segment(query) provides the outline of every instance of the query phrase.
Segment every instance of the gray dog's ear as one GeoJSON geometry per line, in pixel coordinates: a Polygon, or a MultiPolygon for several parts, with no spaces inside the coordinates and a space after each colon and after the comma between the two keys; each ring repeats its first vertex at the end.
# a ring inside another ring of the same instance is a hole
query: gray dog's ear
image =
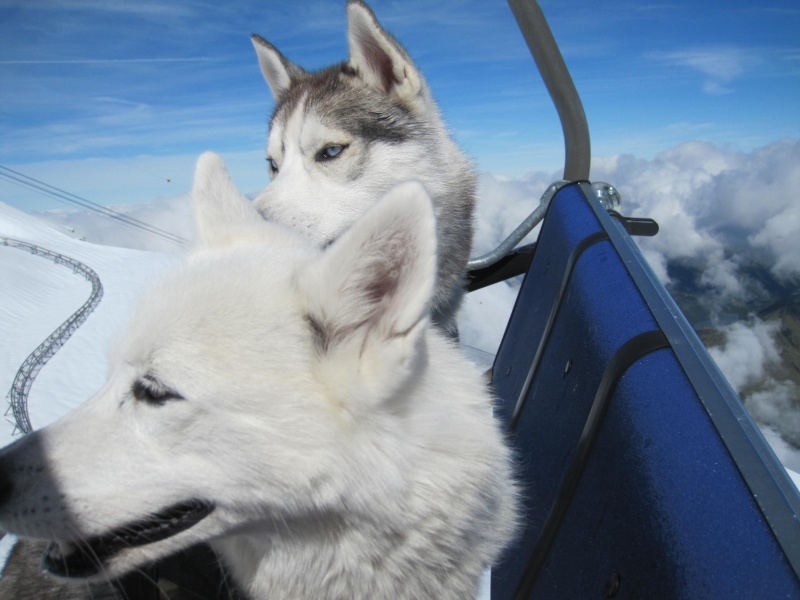
{"type": "Polygon", "coordinates": [[[257,34],[252,34],[251,40],[256,51],[261,71],[276,100],[291,84],[293,80],[305,72],[302,68],[296,65],[283,56],[274,46],[257,34]]]}
{"type": "Polygon", "coordinates": [[[348,42],[350,54],[350,64],[368,85],[386,94],[395,94],[402,99],[410,101],[418,97],[423,90],[424,85],[421,75],[401,45],[380,26],[374,14],[368,6],[359,0],[350,0],[347,5],[348,27],[348,42]]]}

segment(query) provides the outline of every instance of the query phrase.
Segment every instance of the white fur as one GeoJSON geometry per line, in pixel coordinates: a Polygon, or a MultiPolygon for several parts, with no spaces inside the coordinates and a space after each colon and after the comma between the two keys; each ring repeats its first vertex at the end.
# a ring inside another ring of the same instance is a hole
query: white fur
{"type": "Polygon", "coordinates": [[[162,541],[122,550],[106,561],[102,575],[113,577],[199,541],[211,541],[231,571],[234,581],[251,598],[409,599],[474,597],[482,570],[496,560],[514,530],[516,501],[508,450],[491,414],[491,399],[479,372],[428,321],[428,306],[435,279],[435,220],[427,194],[418,182],[395,187],[324,252],[276,225],[262,223],[231,183],[220,158],[206,154],[199,160],[195,186],[200,245],[187,262],[144,296],[112,357],[109,382],[98,394],[60,421],[27,437],[0,453],[3,497],[0,526],[30,538],[57,538],[65,554],[85,537],[98,536],[183,501],[197,499],[213,503],[214,511],[193,527],[162,541]],[[136,398],[131,389],[147,375],[149,386],[181,395],[158,405],[136,398]]]}

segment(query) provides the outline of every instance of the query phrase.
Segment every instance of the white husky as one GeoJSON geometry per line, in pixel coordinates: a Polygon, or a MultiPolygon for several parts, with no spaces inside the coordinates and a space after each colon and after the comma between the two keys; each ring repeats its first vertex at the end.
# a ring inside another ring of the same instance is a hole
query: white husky
{"type": "Polygon", "coordinates": [[[42,560],[47,571],[62,578],[113,578],[193,544],[210,540],[242,592],[251,598],[436,599],[474,597],[481,572],[497,558],[514,530],[516,501],[507,447],[491,413],[490,397],[480,375],[452,343],[428,323],[436,269],[435,220],[428,196],[418,182],[397,186],[324,251],[291,230],[264,221],[234,187],[217,155],[207,154],[200,158],[195,183],[198,246],[186,264],[145,294],[111,359],[110,379],[97,395],[63,419],[14,443],[0,453],[0,527],[23,537],[54,540],[42,560]]]}
{"type": "Polygon", "coordinates": [[[254,203],[267,219],[283,223],[306,233],[323,246],[336,238],[396,183],[414,179],[422,182],[430,193],[437,216],[439,247],[437,282],[432,304],[434,320],[445,328],[453,328],[473,236],[473,213],[476,181],[470,162],[449,137],[427,85],[403,47],[379,25],[372,11],[360,0],[347,2],[349,60],[312,74],[291,62],[259,35],[252,36],[261,70],[277,102],[270,121],[267,157],[272,181],[254,203]]]}

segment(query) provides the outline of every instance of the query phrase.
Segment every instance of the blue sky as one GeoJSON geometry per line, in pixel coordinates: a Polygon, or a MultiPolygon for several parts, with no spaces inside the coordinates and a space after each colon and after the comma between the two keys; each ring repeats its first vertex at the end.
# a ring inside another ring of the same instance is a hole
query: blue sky
{"type": "MultiPolygon", "coordinates": [[[[62,0],[5,0],[0,6],[0,163],[102,204],[139,204],[188,190],[195,157],[207,149],[219,152],[228,160],[233,177],[245,192],[256,192],[268,181],[263,151],[271,100],[248,37],[257,31],[300,65],[312,70],[346,58],[344,1],[283,2],[264,0],[254,2],[62,0]]],[[[542,4],[586,107],[595,156],[629,154],[645,159],[687,140],[704,140],[745,152],[783,137],[800,138],[800,4],[795,0],[675,2],[543,0],[542,4]]],[[[471,0],[377,0],[370,3],[382,24],[403,42],[429,82],[455,137],[474,159],[479,170],[510,177],[534,171],[554,172],[563,161],[563,144],[557,117],[505,1],[471,0]]],[[[63,205],[0,180],[0,201],[31,211],[63,205]]]]}

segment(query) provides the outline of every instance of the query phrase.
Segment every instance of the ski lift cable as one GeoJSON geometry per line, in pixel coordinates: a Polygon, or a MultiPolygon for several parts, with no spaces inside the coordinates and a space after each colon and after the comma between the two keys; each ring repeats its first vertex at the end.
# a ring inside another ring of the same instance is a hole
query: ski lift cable
{"type": "Polygon", "coordinates": [[[134,226],[139,227],[157,235],[168,238],[177,243],[185,243],[186,240],[174,234],[114,210],[41,181],[4,166],[0,165],[0,176],[15,180],[31,188],[36,189],[52,196],[81,206],[134,226]],[[1,172],[8,171],[11,175],[1,172]]]}
{"type": "Polygon", "coordinates": [[[114,211],[107,211],[97,207],[63,195],[59,193],[40,186],[34,183],[15,178],[5,173],[0,172],[0,177],[4,178],[8,181],[62,201],[68,202],[93,211],[127,225],[138,228],[149,234],[157,236],[177,244],[181,244],[185,243],[183,239],[148,225],[127,217],[114,211]]]}
{"type": "Polygon", "coordinates": [[[158,236],[178,244],[185,244],[187,240],[177,235],[116,211],[105,206],[98,204],[87,199],[54,186],[4,166],[0,164],[0,176],[9,181],[63,201],[78,205],[123,223],[143,230],[148,233],[158,236]]]}

